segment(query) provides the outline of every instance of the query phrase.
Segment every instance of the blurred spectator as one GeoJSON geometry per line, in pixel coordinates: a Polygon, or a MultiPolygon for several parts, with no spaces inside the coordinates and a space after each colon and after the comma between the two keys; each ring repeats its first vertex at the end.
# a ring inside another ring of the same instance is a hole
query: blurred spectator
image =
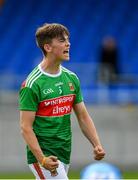
{"type": "Polygon", "coordinates": [[[1,12],[5,2],[5,0],[0,0],[0,14],[1,16],[1,12]]]}
{"type": "Polygon", "coordinates": [[[103,40],[101,49],[100,54],[100,68],[99,77],[100,81],[107,83],[109,83],[113,82],[117,80],[118,72],[118,63],[117,65],[118,57],[118,50],[116,42],[114,38],[112,37],[105,37],[103,40]]]}
{"type": "Polygon", "coordinates": [[[2,8],[4,4],[4,1],[6,0],[0,0],[0,8],[2,8]]]}

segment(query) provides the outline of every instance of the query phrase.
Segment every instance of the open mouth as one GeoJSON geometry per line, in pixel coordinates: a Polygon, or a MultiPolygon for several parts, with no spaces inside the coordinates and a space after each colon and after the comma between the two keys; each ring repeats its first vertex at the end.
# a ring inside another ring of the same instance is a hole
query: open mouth
{"type": "Polygon", "coordinates": [[[69,50],[64,50],[66,51],[63,51],[64,54],[69,54],[69,50]]]}

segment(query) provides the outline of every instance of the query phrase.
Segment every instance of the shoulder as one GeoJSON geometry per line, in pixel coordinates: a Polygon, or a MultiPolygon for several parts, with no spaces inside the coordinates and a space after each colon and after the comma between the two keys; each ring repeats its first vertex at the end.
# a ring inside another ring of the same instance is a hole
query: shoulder
{"type": "Polygon", "coordinates": [[[62,66],[61,65],[62,71],[63,72],[69,76],[73,77],[71,78],[79,79],[77,75],[73,72],[66,68],[62,66]]]}
{"type": "Polygon", "coordinates": [[[24,87],[32,88],[40,78],[42,74],[42,73],[39,68],[38,66],[36,67],[32,70],[32,71],[27,77],[24,83],[24,87]]]}

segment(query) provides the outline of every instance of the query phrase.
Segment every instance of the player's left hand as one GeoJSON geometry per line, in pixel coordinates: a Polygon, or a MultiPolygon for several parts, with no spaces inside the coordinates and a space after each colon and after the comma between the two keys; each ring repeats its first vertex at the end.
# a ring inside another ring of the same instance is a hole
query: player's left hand
{"type": "Polygon", "coordinates": [[[96,146],[95,146],[93,151],[94,153],[94,159],[96,160],[100,160],[104,158],[105,154],[105,152],[103,148],[101,147],[103,146],[98,145],[96,146]]]}

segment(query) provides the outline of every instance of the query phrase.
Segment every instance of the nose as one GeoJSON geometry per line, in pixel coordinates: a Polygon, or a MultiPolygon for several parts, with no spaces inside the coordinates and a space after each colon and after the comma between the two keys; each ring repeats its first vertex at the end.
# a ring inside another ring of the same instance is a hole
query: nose
{"type": "Polygon", "coordinates": [[[66,41],[66,46],[69,47],[70,47],[71,43],[68,41],[66,41]]]}

